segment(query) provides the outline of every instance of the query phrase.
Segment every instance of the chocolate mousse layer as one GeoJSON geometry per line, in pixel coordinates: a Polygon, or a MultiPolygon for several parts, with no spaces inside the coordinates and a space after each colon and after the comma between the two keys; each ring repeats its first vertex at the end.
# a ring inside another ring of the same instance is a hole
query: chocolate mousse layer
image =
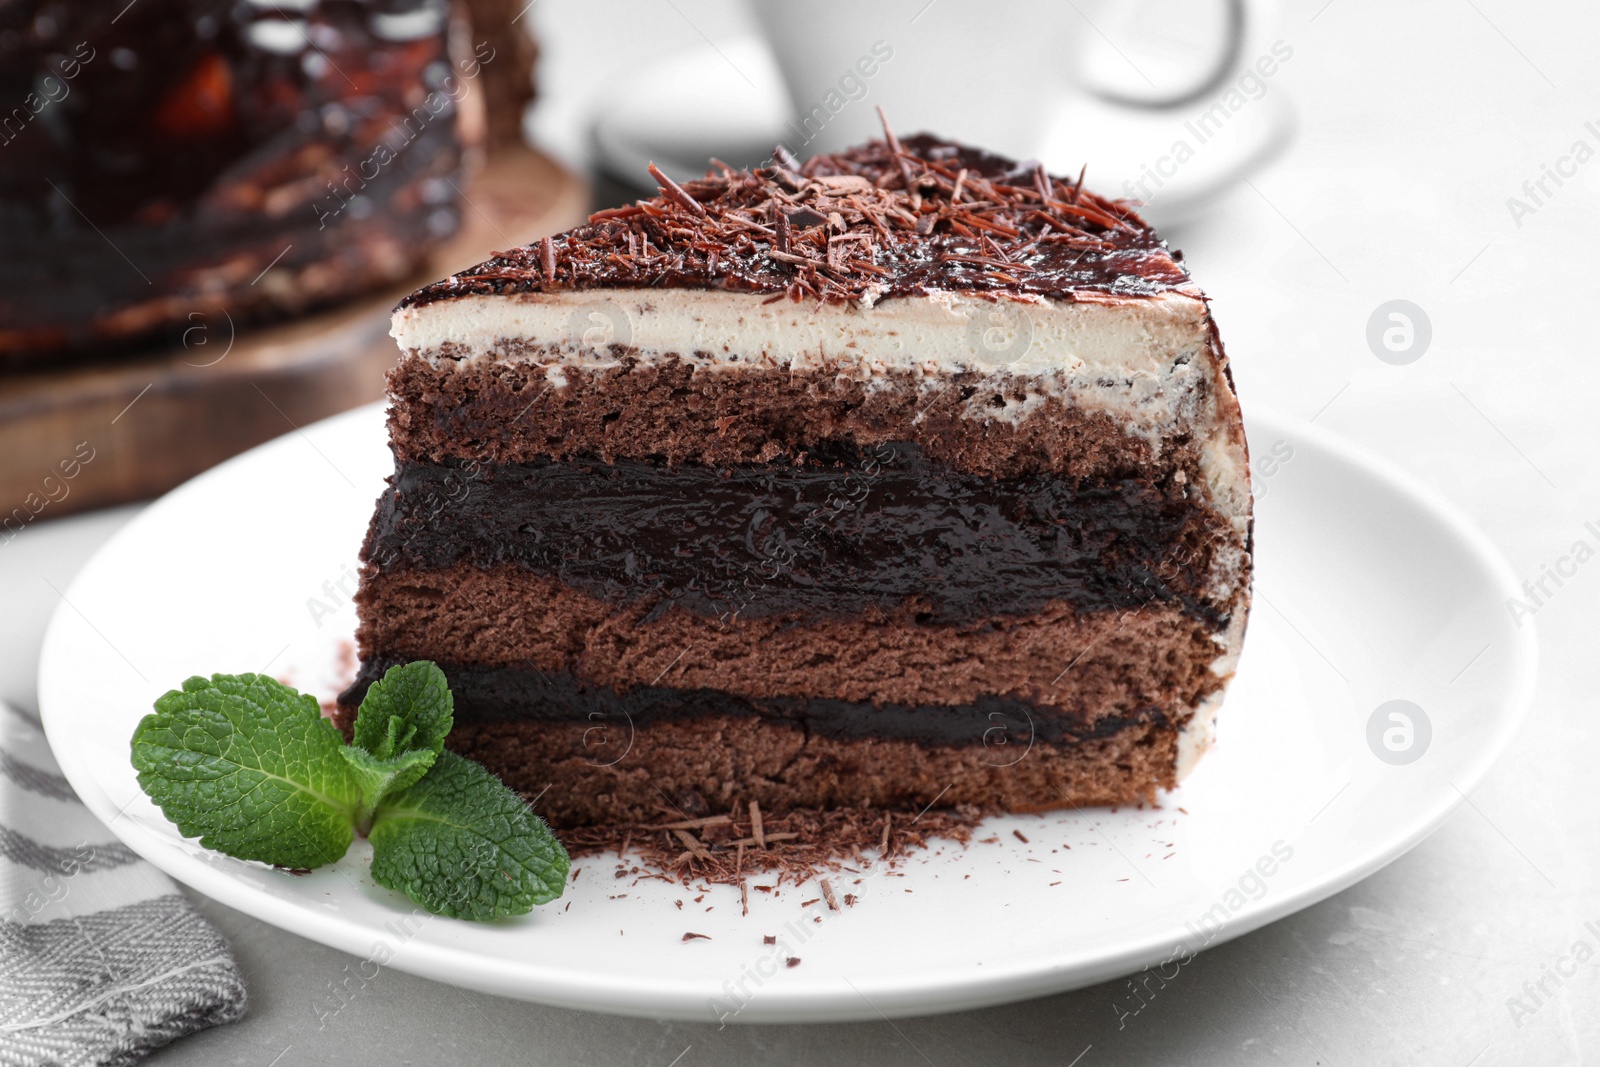
{"type": "Polygon", "coordinates": [[[1049,473],[994,480],[931,463],[912,442],[888,442],[867,448],[823,440],[792,459],[727,468],[649,460],[582,458],[514,464],[401,463],[378,507],[365,557],[389,569],[438,569],[467,563],[480,568],[510,563],[613,602],[655,601],[650,617],[672,606],[713,617],[840,616],[921,597],[927,622],[948,623],[1027,613],[1063,598],[1085,611],[1119,610],[1162,602],[1215,625],[1222,609],[1205,599],[1205,579],[1221,523],[1191,504],[1185,479],[1127,478],[1083,484],[1049,473]]]}
{"type": "MultiPolygon", "coordinates": [[[[1152,707],[1097,718],[1008,696],[984,693],[968,703],[941,705],[880,703],[805,696],[746,697],[715,688],[686,688],[674,685],[642,685],[624,691],[587,683],[569,674],[542,671],[530,666],[483,666],[440,663],[452,690],[457,723],[513,720],[539,726],[572,725],[621,730],[708,718],[753,716],[769,724],[798,728],[808,735],[843,740],[908,740],[928,746],[998,745],[1044,741],[1059,745],[1109,737],[1129,728],[1150,724],[1169,726],[1161,709],[1152,707]]],[[[352,687],[340,699],[358,706],[368,687],[404,657],[367,659],[352,687]]]]}

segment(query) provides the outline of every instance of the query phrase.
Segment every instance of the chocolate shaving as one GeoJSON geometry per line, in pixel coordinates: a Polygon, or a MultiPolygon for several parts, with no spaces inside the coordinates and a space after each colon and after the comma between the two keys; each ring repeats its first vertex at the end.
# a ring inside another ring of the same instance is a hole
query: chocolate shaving
{"type": "Polygon", "coordinates": [[[1051,186],[1050,180],[1045,171],[1042,163],[1036,163],[1034,170],[1034,181],[1041,203],[1047,205],[1052,198],[1050,194],[1051,186]]]}
{"type": "Polygon", "coordinates": [[[829,221],[828,216],[810,207],[803,207],[795,211],[788,213],[786,217],[791,226],[797,226],[803,229],[823,225],[829,221]]]}
{"type": "Polygon", "coordinates": [[[723,824],[731,822],[730,816],[724,815],[715,815],[702,818],[650,825],[647,829],[654,830],[690,830],[723,824]]]}
{"type": "Polygon", "coordinates": [[[809,266],[822,266],[823,264],[809,257],[771,249],[768,253],[769,258],[785,263],[809,266]]]}
{"type": "Polygon", "coordinates": [[[709,855],[704,849],[699,841],[691,834],[684,830],[675,830],[674,833],[697,859],[707,859],[709,855]]]}
{"type": "Polygon", "coordinates": [[[737,845],[757,845],[764,848],[767,843],[793,840],[801,836],[795,833],[764,834],[764,840],[759,842],[752,836],[733,843],[737,845]]]}
{"type": "Polygon", "coordinates": [[[546,285],[553,285],[555,280],[556,264],[554,246],[550,237],[546,236],[540,240],[540,257],[542,274],[546,285]]]}
{"type": "Polygon", "coordinates": [[[830,193],[837,194],[848,192],[865,192],[873,189],[873,182],[858,174],[821,174],[812,177],[812,181],[830,193]]]}
{"type": "Polygon", "coordinates": [[[711,936],[700,933],[690,932],[685,932],[682,937],[682,942],[687,942],[698,939],[704,939],[709,940],[711,936]]]}
{"type": "Polygon", "coordinates": [[[825,899],[830,910],[839,912],[840,908],[831,885],[828,879],[820,879],[820,885],[825,899]]]}
{"type": "Polygon", "coordinates": [[[663,191],[665,196],[694,214],[703,217],[706,213],[705,208],[655,165],[652,161],[647,168],[652,177],[656,179],[663,191]]]}
{"type": "MultiPolygon", "coordinates": [[[[573,857],[615,852],[618,860],[617,876],[654,877],[697,887],[708,883],[741,887],[741,901],[748,876],[760,872],[772,872],[777,884],[801,884],[833,873],[856,874],[866,865],[862,850],[878,849],[878,860],[893,868],[906,853],[923,848],[937,838],[966,843],[983,814],[974,808],[933,809],[902,825],[888,813],[870,809],[827,811],[802,810],[774,813],[752,805],[738,809],[732,814],[691,821],[702,823],[698,837],[684,829],[665,829],[657,823],[563,829],[559,835],[573,857]],[[765,847],[755,847],[754,813],[760,816],[765,847]],[[617,850],[623,841],[630,841],[634,851],[624,855],[617,850]]],[[[772,892],[773,885],[750,884],[757,891],[772,892]]]]}
{"type": "Polygon", "coordinates": [[[778,258],[789,255],[789,251],[792,246],[790,234],[790,223],[787,215],[774,205],[773,231],[775,235],[775,248],[768,254],[773,258],[778,258]]]}
{"type": "Polygon", "coordinates": [[[881,106],[875,108],[880,119],[886,142],[893,153],[905,185],[909,191],[913,186],[913,177],[910,162],[907,158],[903,147],[894,133],[881,106]]]}
{"type": "Polygon", "coordinates": [[[498,252],[490,260],[412,293],[402,307],[462,296],[616,288],[676,287],[712,289],[834,305],[943,291],[1029,298],[1130,300],[1174,291],[1201,298],[1184,269],[1127,202],[1100,197],[1065,179],[1052,178],[1037,164],[1018,165],[1007,159],[923,134],[901,140],[885,122],[884,139],[801,162],[786,154],[775,154],[772,165],[741,172],[718,162],[700,178],[678,184],[652,163],[646,168],[661,190],[658,196],[592,214],[587,224],[531,245],[498,252]],[[986,272],[972,257],[1009,264],[986,272]]]}

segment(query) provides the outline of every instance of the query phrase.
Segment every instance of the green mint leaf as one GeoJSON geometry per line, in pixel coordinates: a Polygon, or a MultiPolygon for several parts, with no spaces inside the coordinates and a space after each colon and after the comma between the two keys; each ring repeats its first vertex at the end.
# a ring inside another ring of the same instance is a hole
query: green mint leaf
{"type": "Polygon", "coordinates": [[[569,856],[544,822],[513,792],[480,765],[446,750],[423,778],[406,791],[393,795],[379,807],[369,836],[374,852],[371,873],[378,884],[400,891],[431,912],[457,918],[482,921],[518,915],[561,895],[569,867],[569,856]]]}
{"type": "Polygon", "coordinates": [[[387,795],[401,791],[420,780],[437,759],[436,753],[427,749],[410,749],[388,759],[381,759],[363,748],[352,746],[341,746],[338,753],[349,765],[360,788],[362,799],[362,807],[356,818],[356,831],[363,834],[370,825],[373,812],[387,795]]]}
{"type": "Polygon", "coordinates": [[[292,868],[311,868],[340,859],[353,839],[353,820],[362,796],[354,771],[338,754],[343,743],[337,730],[322,716],[317,701],[263,675],[193,677],[155,701],[155,712],[142,719],[132,738],[132,759],[141,787],[187,837],[199,837],[202,845],[235,857],[292,868]]]}
{"type": "Polygon", "coordinates": [[[453,725],[453,699],[445,676],[435,663],[421,660],[389,668],[381,679],[370,686],[358,711],[353,731],[353,744],[384,761],[410,750],[426,750],[438,754],[453,725]]]}

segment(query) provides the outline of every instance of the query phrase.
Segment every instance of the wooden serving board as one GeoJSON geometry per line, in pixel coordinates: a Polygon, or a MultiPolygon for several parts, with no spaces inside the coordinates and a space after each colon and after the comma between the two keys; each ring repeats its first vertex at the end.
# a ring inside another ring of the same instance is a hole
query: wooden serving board
{"type": "Polygon", "coordinates": [[[569,228],[586,218],[590,194],[584,182],[536,150],[514,147],[498,150],[466,191],[462,231],[433,257],[429,269],[404,284],[339,307],[286,323],[235,331],[227,322],[196,322],[181,347],[73,369],[0,376],[0,544],[33,520],[153,497],[233,455],[312,422],[383,397],[383,373],[395,363],[396,350],[387,330],[394,303],[416,287],[487,258],[490,253],[569,228]]]}

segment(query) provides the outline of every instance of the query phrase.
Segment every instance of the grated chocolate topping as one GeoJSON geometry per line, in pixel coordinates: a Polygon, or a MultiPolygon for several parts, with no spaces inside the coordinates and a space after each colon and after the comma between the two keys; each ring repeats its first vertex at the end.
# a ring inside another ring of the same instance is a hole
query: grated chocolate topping
{"type": "Polygon", "coordinates": [[[462,296],[641,287],[705,288],[832,304],[874,304],[878,299],[944,291],[1110,303],[1173,291],[1203,297],[1175,256],[1127,201],[1102,198],[1084,188],[1082,172],[1075,180],[1050,175],[1036,162],[1021,163],[926,134],[899,140],[885,122],[885,138],[800,163],[780,149],[773,165],[738,171],[717,160],[703,178],[678,183],[652,164],[648,170],[661,189],[658,196],[591,215],[587,224],[527,246],[498,253],[485,262],[410,294],[401,308],[462,296]]]}
{"type": "MultiPolygon", "coordinates": [[[[747,809],[695,819],[682,819],[682,813],[663,809],[661,822],[561,829],[560,840],[574,858],[615,855],[614,879],[652,879],[690,885],[741,885],[748,896],[747,878],[764,875],[752,888],[767,893],[786,884],[799,885],[831,875],[855,876],[869,870],[894,870],[908,855],[937,846],[940,840],[965,847],[986,813],[971,807],[926,810],[915,816],[889,810],[850,808],[822,811],[802,809],[765,814],[752,802],[747,809]]],[[[823,881],[823,896],[832,911],[855,904],[856,894],[843,887],[853,884],[845,878],[837,895],[829,882],[823,881]]]]}

